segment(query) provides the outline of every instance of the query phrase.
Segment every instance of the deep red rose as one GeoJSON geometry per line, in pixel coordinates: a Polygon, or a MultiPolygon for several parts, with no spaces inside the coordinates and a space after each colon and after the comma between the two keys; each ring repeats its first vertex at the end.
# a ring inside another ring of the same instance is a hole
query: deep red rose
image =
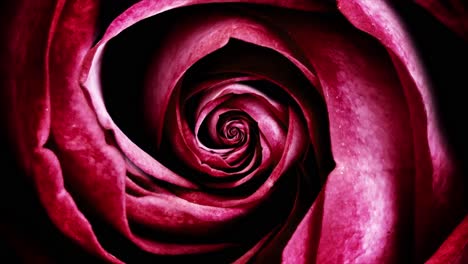
{"type": "MultiPolygon", "coordinates": [[[[422,9],[411,3],[355,0],[349,1],[218,1],[202,0],[168,1],[164,0],[116,1],[77,0],[73,1],[23,1],[9,5],[9,18],[5,28],[4,90],[8,129],[20,169],[14,175],[26,179],[12,186],[33,186],[30,207],[40,220],[30,229],[45,228],[42,233],[19,232],[17,227],[29,226],[30,218],[21,225],[6,220],[2,227],[7,247],[15,250],[24,263],[76,262],[143,263],[164,262],[254,263],[463,263],[468,260],[467,183],[463,173],[462,156],[449,126],[445,125],[437,89],[440,79],[430,78],[430,62],[424,61],[425,53],[409,7],[421,13],[422,9]],[[64,252],[52,252],[59,242],[64,252]],[[55,236],[44,240],[50,231],[55,236]]],[[[451,1],[452,8],[437,8],[442,2],[418,1],[434,17],[420,16],[437,24],[439,32],[449,32],[458,47],[466,47],[466,8],[461,2],[451,1]]],[[[24,218],[23,214],[13,213],[10,205],[7,219],[24,218]]]]}

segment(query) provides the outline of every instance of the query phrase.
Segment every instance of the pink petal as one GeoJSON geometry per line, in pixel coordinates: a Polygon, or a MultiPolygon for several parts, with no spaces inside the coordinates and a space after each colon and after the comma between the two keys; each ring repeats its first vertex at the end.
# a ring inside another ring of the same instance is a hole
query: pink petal
{"type": "Polygon", "coordinates": [[[305,54],[314,66],[322,86],[329,114],[331,143],[336,166],[335,170],[330,174],[322,192],[323,204],[315,204],[308,216],[304,219],[283,253],[283,259],[294,263],[294,254],[298,254],[297,250],[308,249],[318,255],[301,252],[297,261],[325,263],[338,263],[350,261],[366,263],[387,263],[398,262],[405,257],[404,246],[401,242],[401,237],[408,232],[411,208],[405,201],[411,198],[411,187],[414,170],[411,130],[406,101],[397,75],[385,50],[375,41],[357,31],[338,18],[330,17],[326,22],[312,19],[308,22],[298,16],[297,20],[290,19],[285,24],[299,44],[303,46],[305,54]],[[321,224],[320,236],[314,233],[316,224],[318,220],[321,224]],[[323,207],[323,215],[320,217],[321,209],[316,214],[314,208],[323,207]],[[306,245],[315,245],[319,248],[311,248],[306,245]],[[301,230],[314,230],[310,232],[301,230]]]}

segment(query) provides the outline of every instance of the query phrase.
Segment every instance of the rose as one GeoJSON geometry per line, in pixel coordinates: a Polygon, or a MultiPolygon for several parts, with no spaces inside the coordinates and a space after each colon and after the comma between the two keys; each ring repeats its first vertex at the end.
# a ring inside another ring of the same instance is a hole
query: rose
{"type": "Polygon", "coordinates": [[[460,182],[435,122],[428,81],[399,19],[385,3],[340,2],[337,9],[333,3],[280,3],[275,7],[229,4],[189,6],[153,1],[144,1],[123,7],[120,16],[109,14],[104,4],[83,1],[74,3],[24,4],[10,41],[16,59],[8,71],[13,113],[12,129],[15,133],[21,162],[35,184],[41,202],[55,226],[70,239],[89,252],[109,262],[178,259],[182,256],[208,261],[277,261],[282,258],[284,262],[397,262],[411,259],[401,242],[413,231],[415,261],[425,260],[466,210],[460,203],[460,182]],[[136,106],[142,102],[130,100],[139,92],[145,95],[143,113],[120,119],[122,105],[112,105],[112,100],[128,100],[136,106]],[[147,76],[138,92],[126,91],[125,97],[113,94],[113,88],[137,80],[142,68],[147,76]],[[111,59],[124,56],[118,46],[134,44],[124,52],[140,55],[128,68],[111,59]],[[149,39],[132,32],[149,29],[160,38],[146,49],[140,45],[149,39]],[[131,130],[142,115],[153,138],[131,130]],[[329,174],[332,158],[337,162],[334,170],[329,174]],[[178,21],[166,32],[167,26],[171,19],[178,21]],[[426,220],[442,212],[445,217],[426,220]],[[427,233],[434,228],[440,230],[440,234],[427,233]],[[27,28],[33,21],[38,30],[27,28]],[[44,45],[31,49],[32,42],[44,45]],[[150,58],[150,63],[143,62],[144,54],[150,58]],[[38,9],[48,11],[34,16],[38,9]],[[322,187],[315,201],[316,188],[322,187]],[[337,15],[339,10],[348,20],[337,15]]]}
{"type": "MultiPolygon", "coordinates": [[[[301,239],[305,237],[302,237],[308,233],[304,231],[304,228],[307,228],[308,223],[308,219],[314,219],[313,215],[317,215],[317,213],[313,213],[314,211],[311,211],[303,221],[293,236],[293,238],[289,241],[288,245],[284,251],[286,253],[283,253],[284,256],[292,258],[292,253],[291,255],[287,252],[291,252],[291,250],[297,250],[296,246],[306,245],[306,243],[302,243],[301,239]]],[[[359,200],[367,196],[360,196],[353,194],[352,190],[349,194],[350,189],[343,187],[342,186],[343,190],[340,190],[340,185],[340,184],[335,182],[334,184],[331,180],[331,179],[339,177],[331,175],[329,176],[334,176],[329,178],[330,180],[327,184],[327,185],[327,189],[325,189],[324,193],[328,193],[328,195],[335,195],[340,194],[345,197],[352,198],[356,201],[361,201],[359,200]],[[352,196],[356,195],[358,197],[357,198],[352,196]],[[334,189],[338,189],[337,191],[334,189]],[[328,186],[332,186],[330,187],[328,187],[328,186]]],[[[79,233],[74,235],[69,234],[74,230],[66,229],[64,231],[64,222],[60,221],[60,219],[57,220],[58,215],[54,214],[54,212],[50,212],[52,207],[54,206],[54,202],[50,203],[42,201],[45,207],[49,210],[49,214],[54,221],[55,218],[56,223],[55,223],[58,227],[62,229],[62,231],[72,238],[77,239],[79,242],[80,235],[86,234],[86,231],[81,232],[77,232],[79,233]]],[[[348,244],[345,243],[350,241],[356,243],[358,247],[359,246],[361,241],[359,241],[355,242],[351,239],[346,240],[342,238],[337,238],[336,232],[333,232],[331,236],[331,240],[327,235],[323,243],[323,238],[320,242],[321,248],[325,247],[325,249],[331,245],[330,241],[333,242],[338,242],[338,246],[337,247],[338,249],[342,248],[348,244]]],[[[335,215],[333,214],[328,213],[329,216],[324,218],[325,222],[325,226],[322,222],[322,225],[324,225],[324,231],[327,232],[332,233],[329,231],[330,227],[330,223],[337,222],[339,223],[337,224],[344,223],[334,219],[335,215]]],[[[373,232],[364,232],[364,234],[369,234],[371,235],[370,239],[371,238],[379,240],[379,232],[385,231],[389,230],[384,227],[378,226],[376,230],[371,229],[369,230],[373,232]]],[[[46,191],[52,191],[53,189],[49,186],[45,187],[41,185],[46,183],[39,181],[39,180],[35,178],[38,183],[39,193],[42,197],[43,201],[45,198],[44,198],[46,191]]],[[[346,254],[345,258],[350,257],[361,254],[362,253],[362,249],[358,248],[356,249],[352,249],[348,251],[344,252],[348,254],[346,254]]],[[[328,198],[326,199],[331,199],[327,201],[331,201],[331,207],[329,204],[328,207],[329,208],[339,208],[345,211],[343,214],[345,214],[351,212],[346,210],[346,208],[341,208],[341,206],[336,206],[336,204],[333,204],[338,200],[332,198],[328,198]]],[[[356,227],[359,227],[359,224],[363,224],[358,221],[356,221],[357,223],[352,222],[354,223],[352,224],[356,226],[352,226],[349,228],[344,228],[342,224],[337,226],[347,231],[356,231],[356,227]]],[[[370,257],[364,255],[364,257],[368,257],[368,260],[374,260],[379,257],[379,253],[381,253],[381,251],[377,250],[374,248],[370,257]]],[[[47,177],[51,176],[47,173],[45,174],[36,172],[35,174],[33,173],[35,177],[45,177],[45,182],[46,182],[51,179],[47,177]]],[[[93,242],[87,243],[83,243],[81,240],[83,246],[87,248],[90,250],[96,249],[93,244],[93,242]]],[[[411,60],[407,61],[404,60],[406,58],[403,58],[403,62],[403,66],[398,66],[401,67],[405,68],[405,66],[409,68],[411,68],[411,60]]],[[[345,91],[347,96],[351,97],[352,98],[357,98],[357,95],[350,93],[352,91],[345,91]]],[[[391,244],[391,242],[395,240],[392,236],[388,237],[384,237],[386,238],[384,240],[390,244],[391,244]]],[[[314,208],[314,210],[318,210],[317,207],[320,207],[320,203],[324,203],[323,200],[319,199],[314,208]]],[[[392,49],[391,45],[385,42],[385,40],[388,41],[388,39],[381,39],[384,45],[390,46],[391,47],[386,47],[391,51],[392,49]]],[[[366,201],[366,205],[362,207],[360,206],[356,208],[365,208],[372,205],[372,202],[368,201],[366,201]]],[[[37,95],[33,95],[35,96],[31,96],[33,100],[33,102],[37,100],[43,98],[37,95]]],[[[313,249],[307,249],[303,251],[299,251],[308,254],[314,251],[313,249]]],[[[395,54],[397,55],[393,54],[393,56],[397,57],[393,59],[396,60],[395,64],[399,63],[398,62],[398,59],[402,59],[398,57],[399,53],[395,54]]],[[[96,102],[92,100],[94,99],[95,101],[96,97],[97,96],[91,96],[91,101],[93,101],[94,105],[98,104],[100,102],[98,101],[96,102]]],[[[383,200],[392,203],[391,199],[395,198],[397,197],[388,197],[384,199],[383,200]]],[[[316,237],[312,238],[308,238],[306,236],[305,239],[311,239],[313,243],[315,240],[316,244],[318,241],[316,237]]],[[[35,70],[31,69],[27,69],[26,73],[30,73],[31,74],[35,72],[35,70]]],[[[27,155],[32,155],[26,151],[24,152],[27,154],[24,154],[23,159],[27,160],[27,155]]],[[[396,222],[390,222],[390,226],[391,226],[390,230],[395,231],[395,230],[392,225],[396,224],[394,223],[396,222]]],[[[321,67],[322,71],[324,71],[330,73],[335,73],[337,72],[332,70],[330,71],[326,70],[326,71],[322,68],[321,67]]],[[[80,219],[76,219],[72,218],[74,223],[78,223],[79,224],[80,219]]],[[[325,258],[323,254],[321,256],[320,254],[317,256],[319,260],[325,258]]],[[[333,259],[335,257],[340,257],[332,253],[332,255],[331,256],[327,256],[333,259]]],[[[436,145],[432,145],[433,148],[437,147],[437,140],[436,138],[435,143],[431,142],[432,143],[436,145]]],[[[361,220],[358,214],[358,216],[353,217],[355,221],[356,220],[361,220]]],[[[346,6],[342,6],[342,10],[344,10],[345,15],[346,13],[346,6]]],[[[340,116],[334,116],[333,120],[340,120],[338,117],[340,116]]],[[[368,186],[366,186],[366,190],[371,190],[374,189],[368,186]]],[[[388,210],[389,214],[396,213],[392,211],[394,210],[388,210]]],[[[326,206],[325,209],[325,212],[330,212],[328,208],[326,206]]],[[[430,112],[429,110],[429,115],[428,120],[432,120],[431,115],[430,117],[430,112]]],[[[29,121],[33,121],[36,120],[33,116],[29,121]]],[[[417,132],[421,132],[416,129],[416,132],[414,132],[417,136],[420,133],[416,133],[417,132]]],[[[434,150],[433,149],[434,153],[439,153],[439,150],[434,150]]],[[[423,207],[422,209],[423,213],[419,213],[423,215],[425,214],[424,209],[423,207]]],[[[397,43],[404,44],[408,44],[404,41],[403,42],[399,42],[397,43]]],[[[333,109],[333,105],[329,104],[329,108],[333,109]]],[[[352,157],[353,159],[358,161],[362,159],[356,159],[356,157],[352,157]]],[[[347,163],[342,160],[341,159],[341,164],[345,164],[347,163]]],[[[40,164],[40,162],[36,161],[32,164],[40,164]]],[[[342,105],[346,106],[346,104],[344,104],[340,103],[339,106],[343,106],[342,105]]],[[[344,141],[338,141],[339,142],[343,142],[350,143],[346,140],[344,141]]],[[[407,151],[402,151],[403,155],[407,153],[407,151]]],[[[370,181],[370,183],[379,183],[374,181],[370,181]]],[[[97,253],[105,254],[107,254],[101,251],[97,253]]],[[[428,102],[424,100],[422,102],[428,104],[428,102]]],[[[360,145],[358,149],[364,149],[366,148],[362,148],[360,145]]],[[[20,139],[30,138],[34,138],[32,137],[27,137],[23,138],[20,139]]],[[[333,99],[332,101],[330,97],[329,100],[330,102],[330,99],[332,104],[333,103],[333,99]]],[[[89,30],[90,29],[85,26],[84,28],[89,30]]],[[[63,46],[57,44],[59,48],[63,46]]],[[[36,132],[38,130],[34,129],[32,131],[36,132]]],[[[396,248],[394,252],[399,252],[396,248]]],[[[368,72],[364,72],[365,74],[363,75],[367,75],[368,72]]],[[[375,31],[374,33],[376,36],[378,38],[378,34],[375,34],[375,31]]],[[[72,76],[74,78],[71,78],[72,80],[77,76],[72,76]]],[[[429,132],[437,133],[431,130],[429,132]]],[[[407,97],[411,98],[411,94],[407,97]]],[[[427,107],[431,106],[425,105],[423,106],[427,107]]],[[[57,130],[61,130],[60,126],[57,130]]],[[[336,139],[334,144],[338,144],[336,143],[337,141],[336,139]]],[[[423,143],[417,143],[424,145],[424,141],[423,143]]],[[[324,199],[322,195],[320,199],[324,199]]],[[[347,225],[349,220],[345,222],[347,225]]],[[[397,225],[395,226],[398,226],[398,221],[396,221],[397,225]]],[[[390,257],[394,257],[398,255],[394,255],[390,257]]],[[[65,136],[70,134],[65,133],[65,136]]],[[[398,183],[399,180],[394,180],[398,183]]],[[[423,226],[422,229],[426,228],[428,228],[423,226]]],[[[72,23],[71,23],[71,25],[77,25],[72,23]]],[[[63,77],[64,76],[60,76],[59,79],[63,77]]],[[[48,145],[52,148],[54,146],[48,145]]],[[[417,167],[417,169],[422,169],[419,167],[417,167]]],[[[61,203],[59,203],[59,205],[64,205],[61,203]]],[[[64,61],[67,62],[68,58],[64,61]]],[[[39,69],[43,69],[40,66],[39,69]]],[[[156,94],[156,97],[158,97],[158,94],[156,94]]],[[[18,108],[22,110],[22,107],[18,108]]],[[[419,107],[413,107],[417,109],[419,107]]],[[[352,127],[355,124],[351,124],[352,127]]],[[[335,127],[335,131],[339,131],[336,129],[335,127]]],[[[65,142],[69,142],[67,139],[65,142]]],[[[80,184],[80,182],[79,182],[75,184],[80,184]]],[[[375,188],[380,190],[379,188],[375,187],[375,188]]],[[[338,215],[341,213],[335,213],[338,215]]],[[[20,124],[21,122],[16,121],[20,124]]],[[[21,69],[21,64],[19,68],[21,69]]],[[[23,122],[27,124],[29,123],[25,122],[23,122]]],[[[155,129],[159,128],[157,126],[155,129]]],[[[348,139],[346,136],[344,138],[348,139]]],[[[376,217],[372,218],[370,219],[376,219],[374,218],[376,217]]],[[[395,37],[394,35],[390,34],[391,35],[395,37]]],[[[414,111],[410,109],[411,111],[408,112],[414,111]]],[[[388,121],[386,120],[381,120],[384,121],[388,121]]],[[[376,212],[374,211],[369,211],[372,212],[376,212]]],[[[372,101],[375,103],[373,99],[372,101]]],[[[66,116],[68,116],[68,112],[66,116]]],[[[418,88],[422,89],[421,87],[418,88]]],[[[392,182],[393,180],[389,181],[392,182]]],[[[73,188],[73,185],[72,187],[69,188],[73,188]]],[[[325,206],[327,205],[326,202],[325,206]]],[[[361,240],[364,241],[365,243],[365,240],[361,240]]],[[[278,248],[277,247],[274,247],[274,248],[278,248]]],[[[365,22],[364,25],[366,25],[365,22]]],[[[72,40],[71,43],[73,43],[72,40]]],[[[96,108],[100,109],[97,107],[96,107],[96,108]]],[[[330,131],[333,132],[333,131],[334,130],[330,131]]],[[[424,133],[421,134],[424,135],[424,133]]],[[[415,145],[417,145],[416,142],[415,145]]],[[[387,147],[387,145],[384,146],[387,147]]],[[[52,194],[54,194],[53,191],[52,194]]],[[[62,194],[64,194],[63,191],[62,194]]],[[[381,200],[379,200],[379,201],[383,201],[381,200]]],[[[324,208],[321,209],[324,210],[324,208]]],[[[80,225],[77,226],[80,227],[80,225]]],[[[278,247],[279,248],[281,248],[282,247],[278,247]]],[[[328,250],[332,250],[330,249],[328,249],[328,250]]],[[[395,25],[397,24],[396,22],[395,25]]],[[[69,42],[64,42],[67,43],[69,42]]],[[[37,49],[40,50],[42,49],[37,49]]],[[[69,60],[72,61],[74,60],[69,60]]],[[[382,104],[385,105],[387,104],[382,104]]],[[[99,111],[98,114],[100,113],[99,111]]],[[[86,124],[89,125],[91,124],[86,124]]],[[[56,132],[59,133],[61,132],[56,132]]],[[[379,139],[382,140],[384,139],[379,139]]],[[[381,143],[383,142],[378,142],[381,143]]],[[[445,176],[447,175],[442,175],[445,176]]],[[[449,189],[451,188],[446,188],[449,189]]],[[[423,197],[426,198],[428,197],[423,197]]],[[[417,227],[416,230],[418,229],[417,227]]],[[[399,253],[394,253],[397,254],[399,253]]]]}

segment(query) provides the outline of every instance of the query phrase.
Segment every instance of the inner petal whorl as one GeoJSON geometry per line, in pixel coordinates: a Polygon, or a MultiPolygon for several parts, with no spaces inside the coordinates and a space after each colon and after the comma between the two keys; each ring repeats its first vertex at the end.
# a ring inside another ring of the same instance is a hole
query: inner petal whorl
{"type": "Polygon", "coordinates": [[[237,116],[235,112],[232,116],[230,113],[225,113],[220,116],[218,122],[218,131],[219,135],[225,144],[229,146],[238,146],[244,144],[248,139],[250,130],[250,126],[254,124],[249,120],[245,120],[242,116],[237,116]]]}

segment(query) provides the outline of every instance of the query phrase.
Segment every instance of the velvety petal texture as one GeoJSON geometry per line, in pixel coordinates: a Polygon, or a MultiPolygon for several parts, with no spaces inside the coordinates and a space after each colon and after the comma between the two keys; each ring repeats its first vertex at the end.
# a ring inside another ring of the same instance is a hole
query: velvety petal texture
{"type": "MultiPolygon", "coordinates": [[[[10,105],[9,128],[19,162],[35,188],[38,199],[54,226],[70,241],[105,263],[199,263],[463,263],[467,260],[466,179],[456,163],[437,121],[431,83],[411,37],[393,6],[382,0],[325,1],[287,0],[220,1],[210,0],[157,1],[153,0],[124,1],[114,4],[92,0],[32,2],[24,0],[15,5],[17,14],[7,43],[10,54],[6,93],[10,105]]],[[[465,10],[460,2],[449,1],[462,19],[454,19],[446,5],[434,14],[462,37],[466,36],[465,10]]],[[[442,3],[437,1],[419,1],[429,11],[442,3]]]]}

